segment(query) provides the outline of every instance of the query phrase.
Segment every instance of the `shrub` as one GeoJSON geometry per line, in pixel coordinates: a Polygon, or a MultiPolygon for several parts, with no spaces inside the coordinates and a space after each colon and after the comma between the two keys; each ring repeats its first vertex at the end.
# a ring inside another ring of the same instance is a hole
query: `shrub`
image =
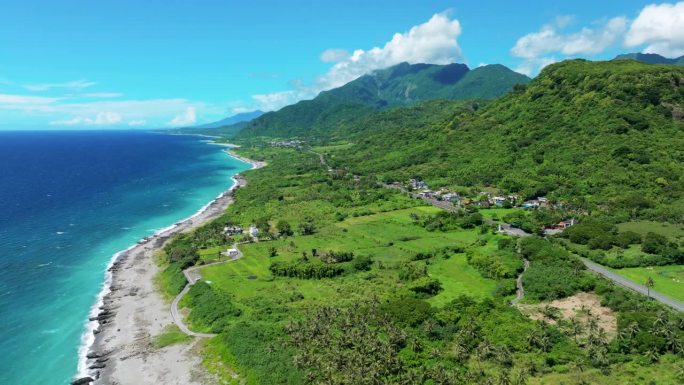
{"type": "Polygon", "coordinates": [[[352,264],[353,268],[357,271],[369,271],[371,268],[373,262],[371,258],[368,256],[359,256],[355,257],[352,264]]]}

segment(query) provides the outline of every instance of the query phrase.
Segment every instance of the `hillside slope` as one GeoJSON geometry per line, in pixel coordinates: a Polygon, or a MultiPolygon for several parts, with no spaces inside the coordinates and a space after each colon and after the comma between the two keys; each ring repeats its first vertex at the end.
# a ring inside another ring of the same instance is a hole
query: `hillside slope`
{"type": "Polygon", "coordinates": [[[338,88],[320,93],[316,98],[299,102],[253,120],[240,134],[243,138],[261,136],[280,137],[307,136],[328,130],[341,123],[388,107],[412,105],[424,100],[437,99],[461,100],[466,99],[490,99],[495,98],[511,90],[514,85],[529,83],[529,78],[500,65],[489,65],[470,70],[465,64],[456,64],[442,65],[401,63],[392,67],[365,75],[338,88]]]}
{"type": "Polygon", "coordinates": [[[631,216],[640,216],[684,222],[684,68],[644,64],[632,61],[592,62],[574,60],[548,66],[534,81],[483,107],[475,103],[441,101],[428,103],[411,108],[390,110],[356,122],[338,131],[337,139],[351,140],[355,145],[330,157],[340,164],[360,174],[379,174],[391,180],[420,176],[440,184],[477,185],[492,185],[530,197],[548,195],[589,207],[617,210],[631,216]]]}

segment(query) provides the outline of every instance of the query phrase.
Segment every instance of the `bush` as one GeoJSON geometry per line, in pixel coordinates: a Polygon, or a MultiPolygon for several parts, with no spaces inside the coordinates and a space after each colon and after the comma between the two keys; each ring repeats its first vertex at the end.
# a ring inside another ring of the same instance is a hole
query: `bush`
{"type": "Polygon", "coordinates": [[[625,231],[627,232],[622,232],[618,234],[615,238],[615,244],[620,247],[627,249],[630,245],[634,244],[638,244],[642,242],[642,238],[640,234],[630,231],[625,231]]]}
{"type": "Polygon", "coordinates": [[[373,262],[371,258],[368,256],[358,256],[354,258],[352,265],[355,271],[369,271],[371,268],[373,262]]]}
{"type": "Polygon", "coordinates": [[[188,295],[192,309],[188,319],[194,324],[208,327],[212,332],[217,333],[222,332],[233,318],[240,316],[241,310],[233,304],[228,294],[216,291],[210,285],[201,281],[194,284],[189,290],[188,295]]]}
{"type": "Polygon", "coordinates": [[[504,297],[510,295],[515,294],[517,290],[516,281],[515,279],[506,279],[502,280],[496,281],[496,285],[494,291],[494,296],[499,297],[504,297]]]}
{"type": "Polygon", "coordinates": [[[663,254],[668,246],[668,239],[664,236],[653,232],[649,232],[644,236],[641,249],[643,252],[651,254],[663,254]]]}
{"type": "Polygon", "coordinates": [[[340,275],[344,272],[344,268],[339,264],[328,264],[297,261],[293,261],[291,262],[275,262],[270,265],[269,269],[274,276],[288,277],[304,279],[314,279],[331,278],[340,275]]]}
{"type": "Polygon", "coordinates": [[[427,277],[423,277],[415,281],[409,286],[409,290],[410,290],[418,294],[423,294],[429,296],[433,296],[439,293],[442,289],[441,283],[436,279],[431,278],[427,277]]]}

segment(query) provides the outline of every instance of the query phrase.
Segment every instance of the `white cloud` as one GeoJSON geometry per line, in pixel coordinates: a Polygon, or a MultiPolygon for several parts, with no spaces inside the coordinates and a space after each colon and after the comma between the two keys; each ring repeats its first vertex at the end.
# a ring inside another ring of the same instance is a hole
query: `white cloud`
{"type": "Polygon", "coordinates": [[[670,57],[677,57],[684,54],[684,2],[672,3],[652,4],[645,7],[640,13],[631,25],[627,34],[624,42],[627,47],[634,47],[648,45],[642,52],[651,53],[656,53],[670,57]]]}
{"type": "Polygon", "coordinates": [[[130,126],[141,126],[146,124],[146,121],[144,120],[131,120],[133,121],[129,121],[128,124],[130,126]]]}
{"type": "Polygon", "coordinates": [[[464,59],[457,39],[461,33],[461,26],[458,20],[449,18],[446,13],[434,14],[427,22],[413,27],[405,33],[395,33],[390,41],[382,47],[374,47],[369,50],[357,49],[352,54],[337,61],[335,65],[325,74],[319,77],[316,81],[319,91],[338,87],[371,71],[388,67],[403,62],[420,63],[448,64],[464,59]]]}
{"type": "Polygon", "coordinates": [[[62,83],[48,83],[28,84],[22,86],[29,91],[45,91],[53,89],[65,89],[78,90],[87,88],[96,85],[97,83],[86,80],[78,80],[62,83]]]}
{"type": "Polygon", "coordinates": [[[115,92],[95,92],[91,93],[87,93],[80,95],[75,95],[75,96],[91,98],[115,98],[123,96],[123,93],[115,92]]]}
{"type": "Polygon", "coordinates": [[[320,56],[321,61],[328,63],[329,62],[337,62],[341,61],[345,59],[349,56],[349,52],[344,49],[326,49],[320,56]]]}
{"type": "Polygon", "coordinates": [[[0,94],[0,109],[8,109],[11,107],[15,106],[19,108],[20,106],[43,105],[48,105],[56,102],[60,99],[52,97],[30,96],[21,95],[5,94],[0,94]]]}
{"type": "Polygon", "coordinates": [[[71,126],[75,125],[94,126],[101,126],[114,125],[118,124],[122,122],[122,118],[120,114],[113,112],[100,112],[94,117],[87,117],[77,116],[69,119],[63,120],[59,120],[51,121],[49,125],[58,125],[71,126]]]}
{"type": "Polygon", "coordinates": [[[190,106],[186,108],[184,113],[176,116],[167,124],[174,126],[180,126],[194,124],[196,121],[196,111],[195,107],[190,106]]]}
{"type": "Polygon", "coordinates": [[[276,110],[282,107],[293,103],[300,99],[307,97],[308,93],[305,91],[285,91],[281,92],[277,92],[266,94],[261,94],[253,95],[252,97],[257,103],[260,110],[269,111],[276,110]]]}
{"type": "Polygon", "coordinates": [[[440,13],[432,16],[427,22],[413,27],[403,33],[395,33],[390,41],[386,42],[382,47],[375,47],[368,50],[356,49],[351,54],[344,50],[338,49],[331,49],[324,51],[321,55],[321,61],[335,63],[328,72],[317,77],[311,85],[294,85],[294,90],[283,91],[269,94],[262,94],[252,96],[261,110],[274,110],[302,99],[315,97],[319,92],[341,86],[367,73],[403,62],[418,63],[449,64],[463,59],[462,52],[457,40],[461,33],[461,26],[459,21],[455,19],[450,19],[446,13],[440,13]]]}
{"type": "Polygon", "coordinates": [[[511,54],[524,60],[516,70],[524,74],[530,75],[540,70],[545,66],[556,61],[552,54],[560,54],[566,56],[586,55],[590,56],[601,53],[618,41],[627,29],[628,21],[625,17],[615,17],[603,23],[598,23],[592,28],[584,27],[580,31],[572,33],[562,33],[563,29],[568,26],[572,18],[568,17],[557,17],[554,22],[543,26],[538,32],[531,33],[519,38],[511,50],[511,54]]]}

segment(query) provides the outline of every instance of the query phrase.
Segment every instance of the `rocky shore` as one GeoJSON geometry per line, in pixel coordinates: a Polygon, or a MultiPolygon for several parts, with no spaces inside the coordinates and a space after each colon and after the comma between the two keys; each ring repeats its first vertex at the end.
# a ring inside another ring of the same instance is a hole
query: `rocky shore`
{"type": "MultiPolygon", "coordinates": [[[[169,304],[156,289],[154,279],[159,270],[154,260],[154,254],[174,235],[191,230],[216,217],[220,216],[232,202],[235,189],[246,185],[246,180],[239,175],[235,175],[236,185],[213,201],[201,212],[156,235],[145,238],[119,256],[109,269],[111,280],[109,291],[104,297],[96,315],[91,317],[90,321],[97,324],[94,329],[95,340],[88,353],[85,362],[89,375],[75,379],[72,384],[77,385],[92,384],[115,385],[177,384],[190,385],[210,384],[215,382],[203,368],[200,354],[201,342],[196,340],[187,344],[172,345],[161,349],[153,348],[153,338],[162,333],[164,328],[173,324],[169,304]]],[[[264,167],[264,162],[256,162],[239,157],[242,161],[247,161],[255,168],[264,167]]]]}

